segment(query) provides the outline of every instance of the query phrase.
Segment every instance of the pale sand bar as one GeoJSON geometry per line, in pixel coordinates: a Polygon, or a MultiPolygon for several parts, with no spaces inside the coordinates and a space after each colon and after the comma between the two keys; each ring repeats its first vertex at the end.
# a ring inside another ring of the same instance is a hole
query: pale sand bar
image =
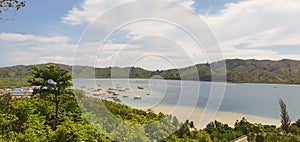
{"type": "Polygon", "coordinates": [[[255,116],[247,114],[242,114],[230,112],[225,112],[219,111],[215,116],[211,113],[205,113],[206,118],[207,118],[205,122],[203,118],[201,123],[199,123],[203,115],[204,109],[197,108],[193,110],[192,108],[188,107],[178,107],[176,108],[172,106],[158,106],[150,109],[157,113],[161,112],[165,114],[171,114],[172,116],[176,116],[180,121],[184,121],[188,119],[195,122],[195,126],[200,129],[204,128],[207,124],[209,122],[216,120],[229,125],[229,126],[233,127],[236,121],[237,120],[241,120],[244,116],[249,122],[254,123],[260,123],[266,125],[273,125],[280,126],[280,121],[279,117],[278,120],[270,118],[255,116]]]}

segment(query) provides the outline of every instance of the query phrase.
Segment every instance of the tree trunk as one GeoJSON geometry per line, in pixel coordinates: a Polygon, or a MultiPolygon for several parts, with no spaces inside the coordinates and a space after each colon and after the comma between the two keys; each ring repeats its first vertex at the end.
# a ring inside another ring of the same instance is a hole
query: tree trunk
{"type": "Polygon", "coordinates": [[[59,111],[58,113],[59,109],[59,101],[56,101],[56,113],[55,120],[56,118],[55,130],[59,124],[59,120],[58,115],[59,111]]]}

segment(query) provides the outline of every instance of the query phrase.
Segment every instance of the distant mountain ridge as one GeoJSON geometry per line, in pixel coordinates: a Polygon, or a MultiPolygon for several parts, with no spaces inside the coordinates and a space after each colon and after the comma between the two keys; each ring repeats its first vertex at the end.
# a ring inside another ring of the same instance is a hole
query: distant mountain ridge
{"type": "MultiPolygon", "coordinates": [[[[252,59],[248,60],[236,59],[229,59],[225,60],[227,71],[227,82],[244,83],[272,83],[295,84],[300,84],[300,61],[285,59],[279,61],[263,60],[258,60],[252,59]]],[[[202,81],[211,81],[211,74],[210,64],[197,64],[197,65],[184,68],[176,69],[161,70],[151,71],[147,70],[137,67],[128,67],[122,68],[118,67],[96,68],[84,66],[74,66],[73,71],[76,78],[86,78],[92,76],[98,78],[150,78],[155,75],[159,75],[166,79],[181,80],[198,80],[198,78],[202,81]]],[[[0,78],[23,78],[31,74],[30,72],[31,66],[17,65],[19,66],[6,67],[0,68],[0,78]]],[[[55,64],[61,67],[65,68],[71,71],[72,70],[72,66],[61,64],[55,64]]],[[[38,66],[42,67],[46,65],[52,64],[51,62],[46,64],[39,64],[38,66]]],[[[219,63],[215,62],[211,65],[219,63]]]]}

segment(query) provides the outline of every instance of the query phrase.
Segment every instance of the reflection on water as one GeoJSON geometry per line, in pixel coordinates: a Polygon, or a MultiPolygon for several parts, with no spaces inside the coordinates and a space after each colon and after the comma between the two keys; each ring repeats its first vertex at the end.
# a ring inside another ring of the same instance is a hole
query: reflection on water
{"type": "MultiPolygon", "coordinates": [[[[143,109],[150,109],[156,106],[175,106],[205,108],[207,102],[211,92],[211,82],[183,81],[174,80],[146,79],[98,79],[94,80],[80,79],[74,79],[74,85],[76,89],[83,89],[91,96],[116,101],[132,107],[143,109]]],[[[300,118],[299,108],[300,106],[299,102],[300,98],[300,86],[294,85],[263,84],[239,84],[227,83],[223,101],[219,109],[221,111],[240,113],[276,119],[280,119],[280,115],[278,103],[278,99],[281,98],[286,102],[290,117],[294,120],[300,118]]]]}

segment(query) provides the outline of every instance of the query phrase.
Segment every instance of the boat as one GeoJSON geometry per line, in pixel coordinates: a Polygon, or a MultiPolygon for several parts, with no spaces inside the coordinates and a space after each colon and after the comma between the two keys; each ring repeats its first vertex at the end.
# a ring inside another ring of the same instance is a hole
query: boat
{"type": "Polygon", "coordinates": [[[139,89],[145,89],[142,87],[136,87],[139,89]]]}
{"type": "Polygon", "coordinates": [[[117,96],[120,95],[114,92],[112,94],[113,96],[117,96]]]}
{"type": "Polygon", "coordinates": [[[134,99],[141,99],[141,96],[135,96],[134,99]]]}
{"type": "Polygon", "coordinates": [[[107,93],[110,94],[117,94],[113,91],[108,90],[107,93]]]}
{"type": "Polygon", "coordinates": [[[120,102],[122,101],[118,98],[114,98],[112,99],[116,102],[120,102]]]}
{"type": "Polygon", "coordinates": [[[129,96],[128,95],[124,95],[123,98],[129,98],[129,96]]]}
{"type": "Polygon", "coordinates": [[[150,95],[150,93],[145,94],[148,95],[150,95]]]}

